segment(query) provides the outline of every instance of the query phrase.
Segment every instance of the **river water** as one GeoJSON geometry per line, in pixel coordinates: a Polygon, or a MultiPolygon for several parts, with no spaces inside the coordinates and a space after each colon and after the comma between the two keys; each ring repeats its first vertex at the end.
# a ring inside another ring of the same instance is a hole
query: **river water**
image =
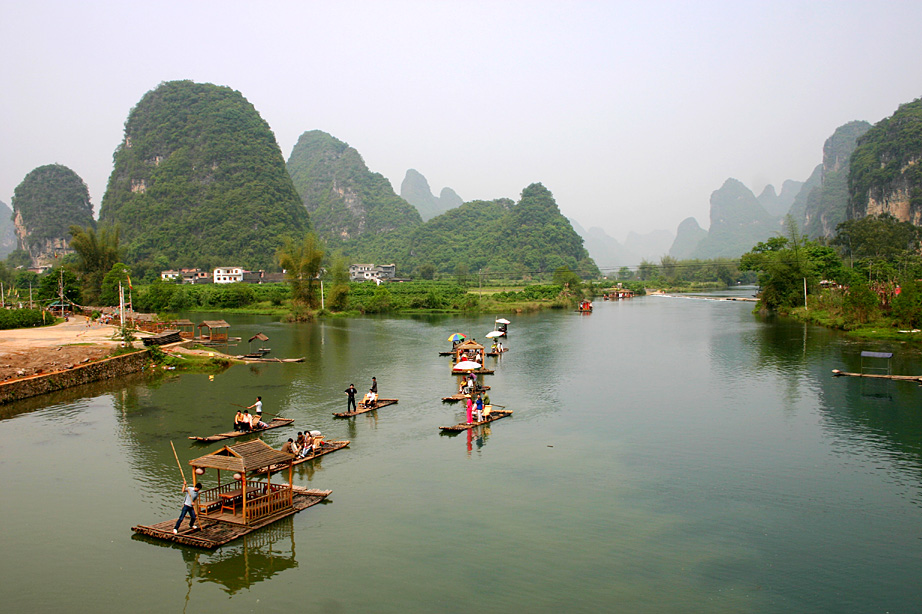
{"type": "Polygon", "coordinates": [[[901,347],[854,341],[826,329],[754,318],[751,303],[650,296],[622,302],[598,302],[592,315],[555,311],[517,315],[338,319],[309,324],[283,324],[264,317],[230,317],[231,334],[246,338],[263,331],[275,357],[305,356],[305,363],[235,366],[218,375],[136,376],[57,393],[0,408],[2,610],[49,612],[567,612],[918,612],[922,596],[922,387],[914,384],[830,376],[833,369],[861,371],[861,350],[894,351],[893,373],[922,373],[919,354],[901,347]],[[220,447],[193,444],[186,438],[226,430],[239,404],[249,405],[262,394],[266,413],[296,418],[295,427],[262,434],[276,448],[299,429],[318,428],[330,439],[351,439],[351,447],[296,468],[295,483],[334,491],[328,501],[211,553],[134,536],[129,527],[174,518],[181,505],[181,478],[169,443],[173,441],[182,463],[220,447]],[[437,357],[454,331],[482,338],[497,316],[511,319],[508,354],[489,360],[497,374],[484,376],[493,402],[515,413],[471,435],[440,436],[438,426],[459,422],[464,408],[440,403],[456,386],[448,358],[437,357]],[[366,390],[376,375],[382,397],[398,397],[399,404],[345,421],[331,415],[345,409],[347,384],[366,390]]]}

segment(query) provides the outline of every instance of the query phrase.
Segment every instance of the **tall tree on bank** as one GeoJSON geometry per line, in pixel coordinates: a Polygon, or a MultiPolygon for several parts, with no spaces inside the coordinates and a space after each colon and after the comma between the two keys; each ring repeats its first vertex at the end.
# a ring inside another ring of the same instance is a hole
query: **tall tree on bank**
{"type": "Polygon", "coordinates": [[[71,237],[70,246],[74,251],[77,257],[77,267],[83,277],[83,290],[84,300],[90,304],[97,304],[100,298],[101,288],[104,277],[119,260],[119,229],[106,226],[101,226],[98,233],[91,227],[82,228],[73,224],[69,230],[71,237]]]}
{"type": "Polygon", "coordinates": [[[289,237],[283,238],[283,244],[278,250],[276,255],[279,266],[285,270],[286,278],[291,287],[293,305],[315,308],[319,305],[317,290],[324,254],[324,247],[322,243],[313,232],[309,232],[300,240],[289,237]]]}

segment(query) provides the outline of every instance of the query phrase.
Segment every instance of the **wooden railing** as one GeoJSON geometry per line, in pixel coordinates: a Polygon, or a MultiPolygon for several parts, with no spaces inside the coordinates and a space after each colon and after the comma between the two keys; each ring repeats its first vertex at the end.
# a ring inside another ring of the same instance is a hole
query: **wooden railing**
{"type": "Polygon", "coordinates": [[[269,492],[247,500],[246,516],[245,521],[247,523],[273,514],[291,507],[292,503],[293,493],[291,489],[286,485],[273,485],[269,487],[269,492]]]}

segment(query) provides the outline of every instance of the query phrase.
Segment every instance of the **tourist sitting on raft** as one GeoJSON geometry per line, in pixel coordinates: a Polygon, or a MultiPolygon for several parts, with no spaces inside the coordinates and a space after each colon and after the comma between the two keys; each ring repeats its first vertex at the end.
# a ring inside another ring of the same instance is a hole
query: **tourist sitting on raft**
{"type": "Polygon", "coordinates": [[[259,430],[268,428],[268,424],[262,421],[260,416],[255,414],[250,417],[251,421],[251,430],[259,430]]]}
{"type": "Polygon", "coordinates": [[[362,404],[366,407],[373,407],[376,403],[377,396],[376,391],[370,390],[363,399],[362,404]]]}
{"type": "Polygon", "coordinates": [[[282,445],[281,451],[288,454],[295,455],[297,454],[295,447],[294,441],[291,437],[282,445]]]}
{"type": "Polygon", "coordinates": [[[238,410],[234,420],[234,431],[239,432],[247,432],[250,430],[251,424],[247,413],[246,417],[243,412],[238,410]]]}

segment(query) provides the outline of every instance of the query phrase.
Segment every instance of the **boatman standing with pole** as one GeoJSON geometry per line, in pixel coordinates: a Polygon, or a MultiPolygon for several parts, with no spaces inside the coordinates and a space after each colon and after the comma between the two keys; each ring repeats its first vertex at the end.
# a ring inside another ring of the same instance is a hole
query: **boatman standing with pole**
{"type": "Polygon", "coordinates": [[[262,411],[262,405],[261,396],[256,396],[256,402],[252,405],[247,407],[246,409],[255,409],[255,413],[257,417],[261,419],[262,411]]]}
{"type": "Polygon", "coordinates": [[[348,396],[347,407],[347,413],[357,411],[356,402],[355,398],[357,391],[353,384],[350,384],[349,388],[346,389],[345,392],[348,396]]]}
{"type": "Polygon", "coordinates": [[[184,504],[178,519],[173,529],[173,534],[178,534],[178,530],[185,516],[189,514],[190,518],[189,525],[192,530],[199,529],[195,523],[196,517],[195,507],[197,506],[197,500],[202,487],[201,483],[196,483],[194,487],[189,487],[184,479],[183,491],[185,494],[184,504]]]}

